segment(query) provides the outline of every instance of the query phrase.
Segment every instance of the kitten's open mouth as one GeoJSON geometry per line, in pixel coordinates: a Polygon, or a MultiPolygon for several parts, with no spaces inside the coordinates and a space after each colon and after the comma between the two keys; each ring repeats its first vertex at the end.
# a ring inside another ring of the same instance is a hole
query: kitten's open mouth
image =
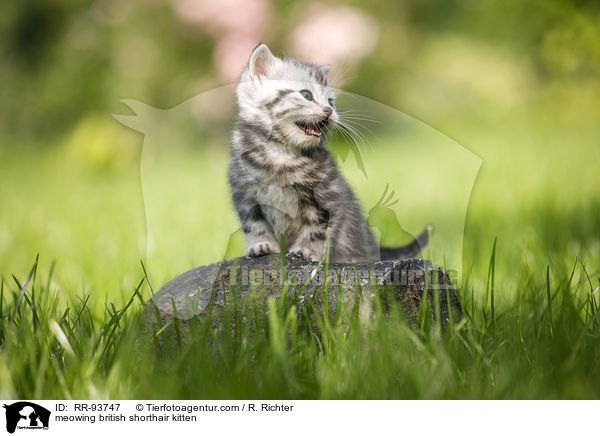
{"type": "Polygon", "coordinates": [[[323,129],[327,124],[326,120],[313,123],[308,123],[299,121],[295,123],[297,127],[303,131],[305,135],[310,136],[317,138],[321,136],[321,133],[323,129]]]}

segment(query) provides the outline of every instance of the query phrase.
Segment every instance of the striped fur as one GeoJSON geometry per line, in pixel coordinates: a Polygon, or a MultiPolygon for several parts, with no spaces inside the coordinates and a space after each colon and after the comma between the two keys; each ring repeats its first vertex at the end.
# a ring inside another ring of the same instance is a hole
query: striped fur
{"type": "Polygon", "coordinates": [[[328,229],[330,233],[330,261],[335,262],[370,261],[379,257],[379,250],[363,217],[357,201],[324,145],[327,129],[338,120],[333,101],[334,95],[327,78],[328,66],[321,67],[291,59],[280,59],[272,55],[266,45],[260,44],[252,53],[236,89],[238,116],[232,137],[229,176],[234,205],[241,221],[246,240],[247,255],[254,256],[279,252],[282,234],[286,251],[296,252],[311,260],[319,260],[324,254],[328,229]],[[320,137],[310,133],[302,126],[309,126],[320,132],[320,137]],[[305,98],[305,91],[310,91],[312,100],[305,98]]]}

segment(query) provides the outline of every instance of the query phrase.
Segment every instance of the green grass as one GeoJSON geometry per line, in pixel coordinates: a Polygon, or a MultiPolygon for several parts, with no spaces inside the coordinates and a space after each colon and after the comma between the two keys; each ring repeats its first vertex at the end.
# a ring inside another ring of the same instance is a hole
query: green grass
{"type": "Polygon", "coordinates": [[[442,331],[435,324],[408,325],[400,310],[385,311],[377,299],[356,311],[349,307],[338,307],[335,318],[310,320],[310,313],[299,313],[290,300],[277,302],[257,295],[245,301],[235,299],[210,318],[189,323],[190,336],[183,335],[179,324],[157,334],[148,333],[143,326],[142,304],[150,291],[143,274],[124,305],[117,307],[109,302],[100,316],[89,309],[88,296],[66,300],[48,288],[52,272],[41,273],[37,262],[26,277],[2,283],[0,302],[0,341],[2,353],[0,361],[1,398],[439,398],[598,398],[600,394],[600,306],[597,275],[592,277],[578,258],[567,275],[554,275],[550,268],[522,282],[519,291],[503,303],[496,301],[495,265],[496,251],[492,255],[485,289],[479,298],[469,282],[462,293],[464,315],[442,331]]]}

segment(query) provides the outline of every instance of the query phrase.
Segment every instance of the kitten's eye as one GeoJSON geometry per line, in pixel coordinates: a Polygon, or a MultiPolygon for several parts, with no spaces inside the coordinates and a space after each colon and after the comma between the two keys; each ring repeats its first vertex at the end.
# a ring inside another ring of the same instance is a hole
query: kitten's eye
{"type": "Polygon", "coordinates": [[[313,96],[311,92],[307,90],[301,90],[300,93],[305,99],[309,101],[313,101],[313,96]]]}
{"type": "Polygon", "coordinates": [[[333,98],[329,98],[328,101],[329,105],[332,107],[334,107],[335,106],[335,102],[333,98]]]}

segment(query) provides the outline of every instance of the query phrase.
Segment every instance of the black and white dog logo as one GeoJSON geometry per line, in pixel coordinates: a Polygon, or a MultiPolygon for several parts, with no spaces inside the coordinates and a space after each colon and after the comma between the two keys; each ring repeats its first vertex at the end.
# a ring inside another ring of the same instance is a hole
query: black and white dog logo
{"type": "Polygon", "coordinates": [[[16,429],[48,429],[50,416],[51,412],[43,407],[31,402],[21,401],[23,402],[17,402],[10,405],[2,405],[6,410],[6,428],[9,433],[14,433],[16,429]]]}

